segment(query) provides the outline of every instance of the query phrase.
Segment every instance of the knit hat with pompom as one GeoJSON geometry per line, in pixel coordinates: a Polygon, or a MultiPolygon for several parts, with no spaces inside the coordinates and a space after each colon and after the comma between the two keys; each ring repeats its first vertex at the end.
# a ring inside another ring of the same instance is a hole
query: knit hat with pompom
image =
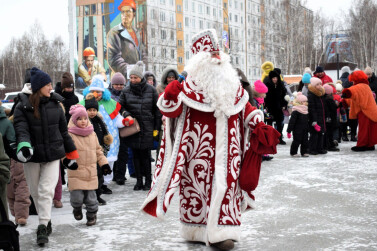
{"type": "Polygon", "coordinates": [[[77,121],[79,117],[88,117],[88,115],[86,111],[85,107],[80,104],[76,104],[76,105],[71,106],[69,113],[69,114],[73,115],[71,117],[72,122],[77,126],[77,121]]]}

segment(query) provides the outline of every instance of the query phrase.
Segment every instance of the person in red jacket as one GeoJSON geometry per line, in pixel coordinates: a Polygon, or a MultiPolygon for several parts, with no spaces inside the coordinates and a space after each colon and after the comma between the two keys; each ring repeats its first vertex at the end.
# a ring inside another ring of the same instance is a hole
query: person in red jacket
{"type": "Polygon", "coordinates": [[[342,104],[347,105],[351,108],[349,114],[350,119],[358,119],[359,126],[359,130],[357,142],[357,145],[351,148],[351,150],[356,151],[364,151],[375,150],[375,144],[377,144],[377,106],[373,96],[372,91],[369,86],[368,77],[364,72],[359,70],[352,73],[349,77],[349,81],[354,83],[352,87],[344,89],[342,93],[345,100],[342,104]]]}
{"type": "Polygon", "coordinates": [[[333,80],[327,75],[326,74],[324,71],[323,67],[319,66],[317,66],[315,72],[314,71],[313,75],[318,78],[322,81],[322,85],[326,84],[327,83],[333,83],[333,80]]]}

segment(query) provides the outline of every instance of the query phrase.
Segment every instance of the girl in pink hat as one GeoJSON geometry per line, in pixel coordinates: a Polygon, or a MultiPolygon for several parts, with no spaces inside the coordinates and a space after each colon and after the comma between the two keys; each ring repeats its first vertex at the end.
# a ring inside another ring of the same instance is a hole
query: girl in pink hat
{"type": "MultiPolygon", "coordinates": [[[[268,89],[266,85],[260,80],[258,80],[254,82],[253,90],[255,107],[256,106],[259,109],[264,113],[264,118],[265,120],[270,119],[270,116],[265,108],[264,100],[268,91],[268,89]]],[[[272,159],[273,159],[273,157],[267,154],[266,154],[262,156],[262,160],[264,160],[268,161],[272,159]]]]}

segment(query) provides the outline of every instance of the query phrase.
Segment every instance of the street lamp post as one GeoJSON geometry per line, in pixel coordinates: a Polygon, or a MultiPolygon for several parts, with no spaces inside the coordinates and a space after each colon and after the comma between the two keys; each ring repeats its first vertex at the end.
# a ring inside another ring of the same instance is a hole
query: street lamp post
{"type": "Polygon", "coordinates": [[[336,63],[337,67],[337,79],[339,79],[339,49],[338,42],[338,38],[336,37],[335,43],[336,42],[335,46],[336,52],[336,59],[337,65],[336,63]]]}

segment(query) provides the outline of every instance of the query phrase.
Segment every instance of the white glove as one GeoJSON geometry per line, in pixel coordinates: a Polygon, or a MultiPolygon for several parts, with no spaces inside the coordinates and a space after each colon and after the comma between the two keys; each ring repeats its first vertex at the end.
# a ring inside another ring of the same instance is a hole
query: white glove
{"type": "Polygon", "coordinates": [[[23,147],[18,151],[17,156],[18,160],[25,163],[26,162],[30,160],[32,158],[33,154],[33,149],[28,147],[23,147]]]}

